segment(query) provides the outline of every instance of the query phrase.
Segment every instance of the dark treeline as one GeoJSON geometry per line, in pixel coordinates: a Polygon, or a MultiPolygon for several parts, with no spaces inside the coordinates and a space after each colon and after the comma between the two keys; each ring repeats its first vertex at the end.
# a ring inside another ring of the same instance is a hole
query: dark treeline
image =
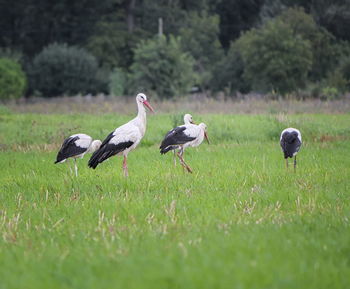
{"type": "Polygon", "coordinates": [[[303,98],[308,97],[337,98],[350,89],[350,0],[188,0],[83,0],[79,1],[21,0],[16,1],[0,0],[0,98],[12,98],[22,95],[41,95],[46,97],[62,95],[109,93],[116,95],[132,94],[141,89],[163,98],[185,95],[194,90],[201,91],[213,96],[220,92],[229,95],[253,91],[270,95],[295,95],[303,98]]]}

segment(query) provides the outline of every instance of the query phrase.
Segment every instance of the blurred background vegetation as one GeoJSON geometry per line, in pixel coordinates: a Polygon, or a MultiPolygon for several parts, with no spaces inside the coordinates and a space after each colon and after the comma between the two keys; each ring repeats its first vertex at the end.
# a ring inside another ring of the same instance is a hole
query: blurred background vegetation
{"type": "Polygon", "coordinates": [[[89,0],[73,1],[21,0],[15,1],[1,0],[0,8],[0,100],[34,96],[48,97],[93,94],[132,95],[141,90],[151,93],[161,99],[181,97],[192,92],[199,92],[212,97],[219,95],[231,97],[250,92],[262,94],[267,98],[285,97],[333,99],[342,97],[350,88],[350,0],[344,0],[128,0],[89,0]]]}

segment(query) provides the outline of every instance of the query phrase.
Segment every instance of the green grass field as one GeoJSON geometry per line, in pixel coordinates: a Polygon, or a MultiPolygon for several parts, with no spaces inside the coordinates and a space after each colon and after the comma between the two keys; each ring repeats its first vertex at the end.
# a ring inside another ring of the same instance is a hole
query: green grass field
{"type": "Polygon", "coordinates": [[[59,288],[147,288],[151,289],[178,288],[307,288],[350,288],[350,114],[324,115],[299,114],[295,115],[193,115],[196,122],[206,122],[211,145],[204,143],[198,148],[186,150],[185,158],[194,171],[192,175],[183,172],[180,166],[174,168],[171,154],[160,156],[158,146],[163,136],[181,117],[168,114],[149,115],[146,135],[139,147],[129,155],[129,179],[123,178],[121,158],[114,157],[93,170],[87,167],[88,156],[79,161],[79,177],[72,177],[67,164],[54,165],[55,156],[63,138],[78,132],[84,132],[96,138],[102,138],[119,125],[130,119],[132,115],[67,115],[15,114],[2,107],[0,120],[0,288],[50,289],[59,288]],[[303,146],[298,156],[298,170],[286,169],[279,143],[279,133],[288,126],[298,127],[303,135],[303,146]]]}

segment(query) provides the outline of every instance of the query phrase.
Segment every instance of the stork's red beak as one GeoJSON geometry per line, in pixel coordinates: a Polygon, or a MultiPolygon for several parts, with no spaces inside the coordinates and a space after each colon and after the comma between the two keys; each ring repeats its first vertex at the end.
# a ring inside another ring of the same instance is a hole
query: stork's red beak
{"type": "Polygon", "coordinates": [[[143,102],[143,103],[150,111],[154,113],[154,111],[151,105],[149,104],[147,100],[146,100],[144,101],[143,102]]]}
{"type": "Polygon", "coordinates": [[[204,131],[204,136],[208,143],[209,144],[210,144],[207,133],[205,132],[204,131]]]}

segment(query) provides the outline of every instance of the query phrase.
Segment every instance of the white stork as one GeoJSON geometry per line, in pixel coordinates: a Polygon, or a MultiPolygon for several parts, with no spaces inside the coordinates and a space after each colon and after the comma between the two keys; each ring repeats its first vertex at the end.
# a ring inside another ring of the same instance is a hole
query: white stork
{"type": "Polygon", "coordinates": [[[83,158],[86,153],[92,153],[99,149],[101,145],[101,140],[93,140],[89,135],[83,134],[75,134],[65,139],[57,155],[55,163],[61,163],[65,162],[69,158],[74,158],[75,175],[78,176],[78,171],[76,161],[77,158],[83,158]]]}
{"type": "Polygon", "coordinates": [[[186,124],[175,128],[168,132],[162,142],[160,146],[160,153],[165,154],[169,151],[179,149],[179,152],[177,152],[181,165],[190,173],[192,173],[192,169],[187,165],[183,158],[185,148],[190,147],[194,147],[199,146],[202,142],[205,137],[209,144],[209,140],[206,131],[207,127],[203,122],[198,125],[192,124],[186,124]]]}
{"type": "MultiPolygon", "coordinates": [[[[184,122],[184,125],[191,124],[195,124],[195,121],[194,123],[193,118],[191,114],[185,114],[183,118],[184,122]]],[[[173,150],[174,154],[174,166],[176,166],[176,151],[175,149],[173,150]]],[[[166,136],[170,133],[172,132],[172,130],[168,132],[166,136]]]]}
{"type": "Polygon", "coordinates": [[[287,128],[282,131],[280,138],[280,144],[286,160],[286,166],[288,169],[288,158],[293,158],[294,156],[294,172],[296,169],[296,156],[302,144],[302,140],[300,131],[298,129],[292,128],[287,128]]]}
{"type": "Polygon", "coordinates": [[[117,155],[123,155],[124,158],[123,163],[123,169],[125,177],[129,176],[128,175],[127,158],[128,153],[135,148],[139,144],[145,133],[146,129],[146,111],[144,107],[145,106],[153,112],[153,109],[149,103],[148,103],[146,95],[140,92],[136,97],[136,101],[138,108],[138,113],[136,117],[127,123],[119,127],[109,134],[106,138],[102,143],[101,147],[93,154],[89,161],[88,166],[94,169],[101,163],[112,156],[117,155]]]}

